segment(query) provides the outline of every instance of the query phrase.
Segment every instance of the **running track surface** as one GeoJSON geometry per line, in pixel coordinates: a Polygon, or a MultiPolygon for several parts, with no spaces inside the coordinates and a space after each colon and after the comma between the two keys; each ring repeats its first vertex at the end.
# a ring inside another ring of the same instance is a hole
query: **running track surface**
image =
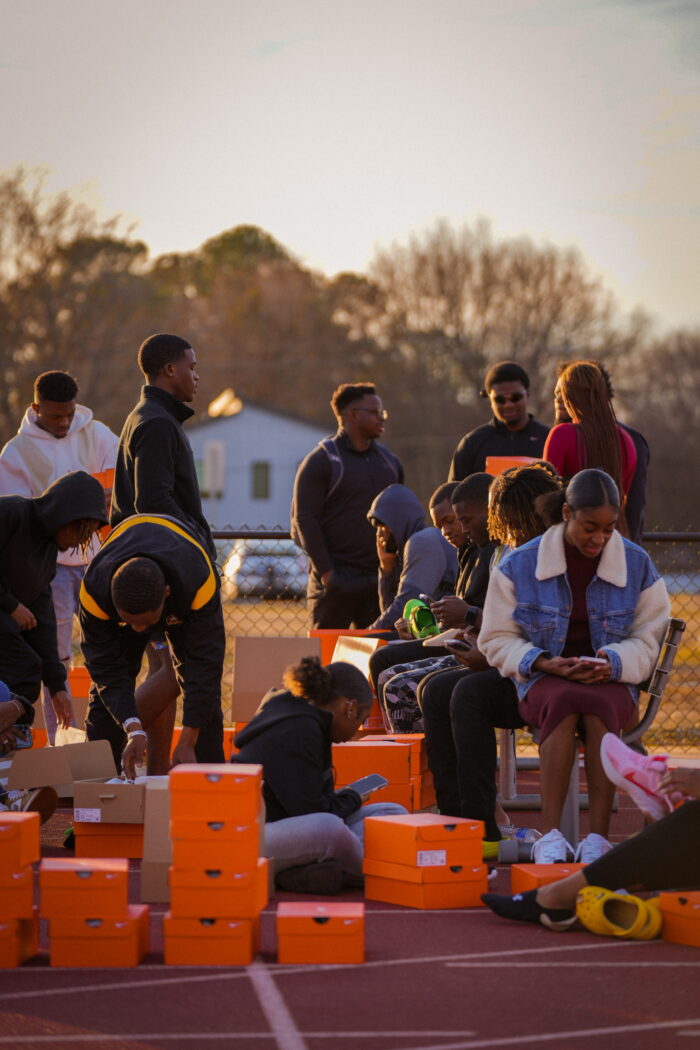
{"type": "MultiPolygon", "coordinates": [[[[277,894],[262,916],[262,951],[250,968],[175,968],[162,965],[160,923],[165,907],[151,907],[152,952],[137,969],[49,969],[47,951],[19,969],[0,971],[0,1050],[186,1050],[466,1050],[495,1047],[548,1047],[554,1050],[700,1048],[700,950],[657,941],[648,943],[599,938],[579,929],[556,935],[542,928],[505,922],[484,909],[425,912],[366,902],[366,962],[360,966],[283,966],[276,963],[274,913],[278,901],[294,899],[290,894],[277,894]]],[[[642,826],[639,813],[626,806],[614,816],[613,837],[618,839],[642,826]]],[[[44,829],[45,855],[61,855],[55,844],[70,815],[60,811],[44,829]]],[[[491,886],[504,893],[509,890],[509,870],[501,867],[491,886]]],[[[132,862],[131,900],[138,901],[138,862],[132,862]]],[[[536,822],[537,814],[518,814],[519,823],[536,822]]],[[[359,901],[363,895],[357,891],[344,896],[359,901]]]]}

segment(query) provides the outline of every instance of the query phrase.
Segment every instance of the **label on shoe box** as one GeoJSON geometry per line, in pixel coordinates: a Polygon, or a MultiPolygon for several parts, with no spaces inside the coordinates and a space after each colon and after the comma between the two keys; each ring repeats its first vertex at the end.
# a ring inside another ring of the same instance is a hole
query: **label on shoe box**
{"type": "Polygon", "coordinates": [[[447,864],[447,850],[418,850],[416,857],[416,862],[418,867],[432,867],[443,866],[447,864]]]}
{"type": "Polygon", "coordinates": [[[100,823],[102,820],[101,810],[98,808],[84,808],[76,807],[74,810],[74,819],[79,822],[93,823],[100,823]]]}

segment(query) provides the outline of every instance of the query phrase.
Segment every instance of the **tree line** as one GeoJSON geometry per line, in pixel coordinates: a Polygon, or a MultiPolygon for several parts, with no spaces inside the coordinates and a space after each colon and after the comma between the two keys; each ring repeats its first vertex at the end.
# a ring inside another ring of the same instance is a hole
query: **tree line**
{"type": "Polygon", "coordinates": [[[533,412],[550,423],[556,363],[583,357],[603,361],[613,378],[618,416],[645,433],[652,452],[647,528],[684,530],[698,528],[693,480],[700,472],[700,449],[695,437],[700,419],[700,329],[658,333],[651,318],[640,310],[624,314],[578,252],[519,238],[495,238],[486,220],[456,228],[443,220],[408,241],[379,249],[365,274],[343,273],[331,278],[303,267],[272,235],[255,226],[239,225],[210,239],[194,251],[150,257],[148,249],[117,217],[106,220],[68,193],[47,194],[41,173],[19,169],[0,175],[0,360],[4,382],[0,394],[0,441],[15,434],[38,373],[51,368],[66,368],[79,380],[81,401],[117,432],[140,387],[135,351],[144,337],[155,331],[173,331],[187,337],[196,348],[202,371],[196,407],[200,411],[228,386],[241,397],[333,429],[328,398],[339,382],[375,380],[390,413],[386,440],[405,462],[408,482],[423,500],[446,477],[452,451],[461,435],[489,418],[486,403],[478,397],[484,374],[492,362],[514,358],[530,372],[533,412]]]}

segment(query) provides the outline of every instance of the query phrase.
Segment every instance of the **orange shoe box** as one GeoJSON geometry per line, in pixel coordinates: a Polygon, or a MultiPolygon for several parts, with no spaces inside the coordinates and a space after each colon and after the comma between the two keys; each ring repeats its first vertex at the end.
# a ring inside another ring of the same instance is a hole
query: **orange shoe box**
{"type": "Polygon", "coordinates": [[[12,919],[26,919],[32,917],[34,902],[34,868],[29,865],[17,871],[8,871],[5,867],[0,867],[0,921],[12,919]]]}
{"type": "Polygon", "coordinates": [[[175,767],[170,774],[170,789],[171,819],[229,821],[233,819],[242,824],[248,824],[256,820],[259,812],[262,783],[262,766],[249,764],[185,764],[175,767]]]}
{"type": "Polygon", "coordinates": [[[666,941],[686,945],[700,947],[700,891],[691,892],[662,892],[659,896],[659,903],[663,918],[661,936],[666,941]]]}
{"type": "Polygon", "coordinates": [[[268,902],[268,860],[259,857],[256,868],[247,872],[239,872],[223,869],[180,870],[172,866],[169,870],[170,898],[171,914],[177,918],[253,918],[258,916],[268,902]]]}
{"type": "Polygon", "coordinates": [[[167,965],[208,966],[246,966],[252,962],[259,949],[259,922],[257,918],[247,919],[211,918],[203,919],[174,917],[171,912],[166,912],[163,922],[164,942],[164,960],[167,965]]]}
{"type": "Polygon", "coordinates": [[[170,834],[172,845],[172,867],[179,869],[227,869],[231,871],[244,872],[255,869],[261,850],[261,826],[258,821],[240,826],[235,821],[173,820],[170,824],[170,834]]]}
{"type": "Polygon", "coordinates": [[[132,967],[137,965],[149,949],[149,907],[145,905],[134,905],[129,907],[122,917],[82,918],[68,917],[51,919],[49,925],[50,949],[50,966],[55,967],[132,967]]]}
{"type": "Polygon", "coordinates": [[[40,859],[40,820],[38,812],[1,812],[0,817],[0,869],[10,872],[15,872],[40,859]]]}
{"type": "MultiPolygon", "coordinates": [[[[371,794],[367,800],[362,803],[362,806],[372,805],[376,803],[394,803],[403,806],[409,814],[413,812],[413,801],[414,795],[413,786],[410,782],[398,784],[391,783],[379,789],[371,794]]],[[[340,790],[347,785],[336,785],[336,790],[340,790]]]]}
{"type": "Polygon", "coordinates": [[[560,880],[581,870],[585,865],[579,863],[556,863],[552,864],[515,864],[511,866],[511,894],[526,892],[560,880]]]}
{"type": "Polygon", "coordinates": [[[395,904],[418,909],[436,909],[470,907],[482,907],[481,894],[488,891],[487,868],[483,865],[456,865],[437,867],[416,867],[379,861],[366,857],[363,864],[363,871],[365,875],[365,899],[395,904]]]}
{"type": "Polygon", "coordinates": [[[410,746],[410,773],[412,777],[428,769],[427,750],[425,744],[425,733],[409,733],[403,734],[387,733],[382,735],[367,735],[363,737],[363,742],[379,742],[386,741],[410,746]]]}
{"type": "Polygon", "coordinates": [[[91,681],[89,673],[85,666],[79,665],[69,667],[68,680],[68,684],[71,697],[78,699],[84,699],[88,698],[91,681]]]}
{"type": "Polygon", "coordinates": [[[29,918],[0,919],[0,968],[13,968],[19,966],[26,960],[37,954],[39,950],[39,920],[38,909],[34,908],[29,918]]]}
{"type": "Polygon", "coordinates": [[[480,866],[482,861],[483,822],[426,813],[421,814],[368,817],[365,822],[365,857],[374,861],[384,861],[397,865],[405,865],[419,868],[442,867],[453,865],[480,866]]]}
{"type": "Polygon", "coordinates": [[[36,728],[32,727],[32,742],[31,747],[35,749],[46,747],[48,743],[48,734],[45,728],[36,728]]]}
{"type": "Polygon", "coordinates": [[[362,740],[332,745],[332,762],[335,774],[335,783],[345,785],[372,773],[377,773],[383,776],[392,784],[408,784],[410,777],[410,745],[392,742],[386,743],[377,740],[368,742],[363,738],[362,740]]]}
{"type": "Polygon", "coordinates": [[[39,882],[41,894],[41,916],[52,920],[64,917],[73,919],[102,918],[125,918],[128,906],[128,860],[120,858],[105,859],[95,858],[86,859],[72,858],[47,858],[42,860],[39,869],[39,882]]]}
{"type": "Polygon", "coordinates": [[[75,856],[82,858],[114,858],[112,857],[139,859],[143,857],[143,848],[144,828],[143,824],[75,822],[73,826],[75,835],[75,856]]]}
{"type": "Polygon", "coordinates": [[[276,916],[276,928],[278,943],[278,963],[319,964],[334,963],[357,964],[364,962],[365,935],[364,907],[363,903],[323,903],[316,901],[282,903],[278,906],[276,916]]]}
{"type": "Polygon", "coordinates": [[[411,782],[413,797],[413,804],[412,808],[414,812],[426,809],[436,804],[436,797],[433,779],[432,775],[428,769],[421,774],[415,776],[411,775],[411,782]]]}

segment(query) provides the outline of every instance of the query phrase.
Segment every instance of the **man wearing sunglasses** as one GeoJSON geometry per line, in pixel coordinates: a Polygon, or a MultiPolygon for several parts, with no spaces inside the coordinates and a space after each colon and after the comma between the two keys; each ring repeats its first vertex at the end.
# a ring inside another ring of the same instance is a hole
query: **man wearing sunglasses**
{"type": "Polygon", "coordinates": [[[528,411],[529,389],[530,383],[528,374],[520,365],[510,360],[493,365],[487,373],[481,395],[489,400],[493,416],[489,422],[469,432],[462,438],[454,452],[449,474],[449,480],[462,480],[471,474],[484,471],[486,467],[486,457],[492,456],[541,458],[549,427],[535,420],[528,411]]]}

